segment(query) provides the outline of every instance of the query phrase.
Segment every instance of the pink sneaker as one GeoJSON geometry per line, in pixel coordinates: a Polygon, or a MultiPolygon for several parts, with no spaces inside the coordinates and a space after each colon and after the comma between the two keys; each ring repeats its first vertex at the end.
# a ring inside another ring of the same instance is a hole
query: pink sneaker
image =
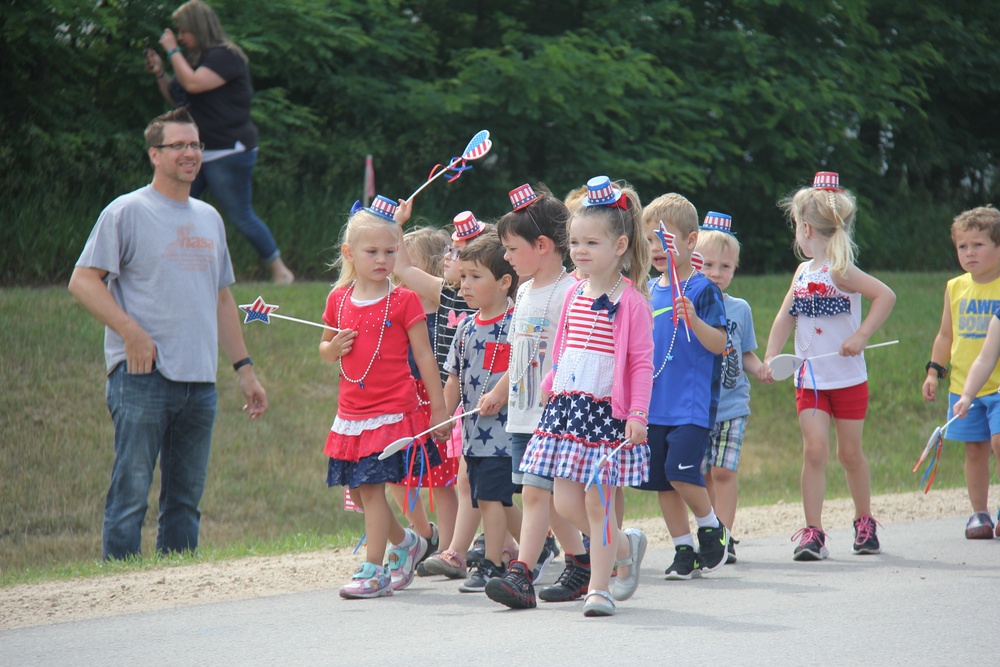
{"type": "Polygon", "coordinates": [[[358,566],[349,583],[339,589],[339,596],[345,599],[363,599],[387,596],[391,596],[393,591],[389,569],[385,566],[380,567],[368,562],[364,562],[358,566]]]}
{"type": "Polygon", "coordinates": [[[392,589],[396,591],[404,589],[409,586],[413,579],[417,563],[421,555],[425,553],[427,546],[426,539],[410,529],[403,529],[407,536],[404,540],[405,543],[409,537],[413,538],[411,546],[405,547],[396,544],[391,546],[388,553],[388,566],[390,571],[392,589]]]}

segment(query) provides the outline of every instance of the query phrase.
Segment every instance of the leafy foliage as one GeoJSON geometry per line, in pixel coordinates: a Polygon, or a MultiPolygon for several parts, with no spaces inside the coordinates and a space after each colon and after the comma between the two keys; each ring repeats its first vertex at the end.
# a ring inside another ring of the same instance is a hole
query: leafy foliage
{"type": "MultiPolygon", "coordinates": [[[[489,219],[506,211],[506,192],[524,181],[542,181],[560,195],[600,172],[631,181],[646,200],[669,190],[686,194],[699,209],[731,212],[744,247],[743,269],[760,271],[788,268],[790,236],[773,204],[822,169],[835,170],[861,200],[858,237],[865,265],[901,269],[950,268],[950,253],[919,252],[928,243],[946,243],[949,219],[964,208],[997,199],[998,137],[993,128],[1000,95],[1000,55],[992,48],[1000,17],[985,4],[965,1],[900,3],[883,0],[681,0],[560,3],[420,0],[218,0],[213,3],[229,33],[248,52],[256,92],[254,118],[262,132],[254,204],[275,233],[288,263],[306,276],[321,273],[351,201],[360,196],[364,155],[373,154],[380,194],[407,197],[435,162],[446,162],[480,128],[492,131],[494,152],[454,185],[437,184],[418,200],[418,213],[440,223],[466,207],[489,219]]],[[[173,5],[151,0],[15,0],[0,5],[0,185],[4,194],[0,209],[0,282],[46,282],[65,279],[95,217],[107,201],[149,178],[140,129],[165,107],[143,65],[141,49],[169,25],[173,5]]],[[[234,238],[233,251],[241,274],[258,275],[258,263],[248,245],[234,238]]]]}

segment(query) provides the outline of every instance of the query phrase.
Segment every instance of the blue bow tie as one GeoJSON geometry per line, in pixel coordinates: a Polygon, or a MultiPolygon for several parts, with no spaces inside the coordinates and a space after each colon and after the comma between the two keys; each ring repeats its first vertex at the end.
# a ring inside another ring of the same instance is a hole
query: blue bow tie
{"type": "Polygon", "coordinates": [[[614,316],[620,304],[611,302],[607,294],[603,294],[596,299],[595,299],[590,309],[594,311],[599,311],[603,309],[606,309],[608,313],[608,317],[609,321],[613,322],[614,316]]]}

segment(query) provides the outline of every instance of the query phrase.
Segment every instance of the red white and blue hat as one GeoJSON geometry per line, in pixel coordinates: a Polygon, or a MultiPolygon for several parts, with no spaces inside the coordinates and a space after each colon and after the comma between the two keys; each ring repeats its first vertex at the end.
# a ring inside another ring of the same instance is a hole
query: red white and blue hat
{"type": "Polygon", "coordinates": [[[472,211],[464,211],[455,216],[453,220],[456,229],[452,236],[453,241],[470,240],[482,233],[485,228],[484,224],[477,220],[472,211]]]}
{"type": "Polygon", "coordinates": [[[526,183],[510,191],[509,195],[513,211],[517,211],[526,207],[538,199],[538,195],[534,191],[530,184],[526,183]]]}
{"type": "Polygon", "coordinates": [[[391,200],[381,195],[377,195],[367,209],[375,215],[391,222],[395,222],[393,216],[397,208],[397,204],[391,200]]]}
{"type": "Polygon", "coordinates": [[[814,177],[813,188],[818,190],[835,191],[841,191],[842,189],[839,183],[839,174],[835,172],[817,172],[814,177]]]}
{"type": "Polygon", "coordinates": [[[702,225],[698,229],[706,231],[720,231],[731,235],[735,235],[731,228],[732,224],[732,219],[730,215],[713,211],[708,211],[702,225]]]}
{"type": "Polygon", "coordinates": [[[584,206],[609,206],[617,204],[622,195],[622,191],[613,185],[609,177],[604,175],[591,178],[587,183],[587,198],[580,203],[584,206]]]}

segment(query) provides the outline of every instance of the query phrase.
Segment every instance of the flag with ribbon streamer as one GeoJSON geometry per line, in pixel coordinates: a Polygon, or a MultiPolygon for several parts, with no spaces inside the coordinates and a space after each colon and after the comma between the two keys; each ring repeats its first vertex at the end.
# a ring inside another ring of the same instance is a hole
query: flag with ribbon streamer
{"type": "Polygon", "coordinates": [[[408,197],[407,201],[411,201],[414,197],[436,179],[446,174],[452,174],[447,180],[453,182],[473,166],[466,164],[470,161],[476,160],[487,154],[492,148],[489,130],[480,130],[468,143],[461,156],[452,158],[448,165],[437,164],[433,167],[426,181],[408,197]]]}

